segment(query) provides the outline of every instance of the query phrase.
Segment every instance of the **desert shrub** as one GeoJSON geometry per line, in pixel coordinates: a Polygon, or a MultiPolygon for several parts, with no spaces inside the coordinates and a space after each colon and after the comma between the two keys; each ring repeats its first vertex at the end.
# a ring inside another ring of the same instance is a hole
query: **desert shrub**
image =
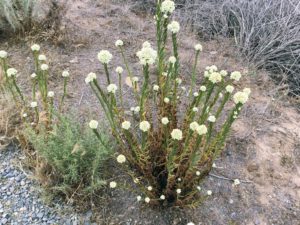
{"type": "Polygon", "coordinates": [[[112,148],[108,148],[109,137],[101,133],[101,139],[105,145],[101,144],[97,138],[89,128],[85,126],[83,129],[75,119],[59,116],[58,120],[50,132],[45,128],[38,133],[32,128],[28,128],[24,131],[26,136],[36,151],[42,163],[37,167],[37,174],[40,179],[41,183],[54,193],[62,193],[67,197],[83,201],[89,197],[105,185],[104,175],[106,170],[104,166],[111,153],[112,148]]]}
{"type": "MultiPolygon", "coordinates": [[[[123,68],[118,66],[116,70],[118,85],[112,83],[112,76],[109,70],[109,65],[113,56],[108,50],[101,50],[98,54],[98,58],[104,69],[107,82],[107,88],[101,87],[97,80],[97,75],[93,72],[88,74],[85,81],[92,89],[96,95],[110,125],[112,132],[119,147],[120,154],[116,159],[128,172],[139,189],[136,191],[141,194],[136,198],[152,205],[176,206],[197,205],[204,196],[211,195],[209,190],[203,195],[199,184],[209,172],[215,160],[223,149],[232,124],[240,113],[243,105],[248,99],[250,92],[249,88],[233,93],[235,84],[241,79],[241,73],[237,71],[233,72],[229,75],[227,71],[219,70],[215,65],[207,67],[204,76],[199,76],[197,65],[202,49],[201,44],[196,44],[194,62],[192,66],[192,73],[187,82],[191,86],[187,89],[181,85],[183,78],[180,63],[177,35],[180,29],[179,23],[171,20],[171,15],[175,8],[174,1],[166,0],[162,2],[158,1],[155,18],[157,49],[156,51],[148,41],[143,43],[141,50],[136,53],[141,65],[143,81],[139,82],[139,77],[135,76],[129,65],[125,56],[125,46],[122,40],[117,40],[115,44],[119,51],[128,75],[127,81],[133,92],[133,101],[129,107],[124,104],[122,81],[123,68]],[[198,77],[202,79],[201,85],[196,82],[198,77]],[[131,113],[127,114],[129,108],[131,113]]],[[[97,121],[93,120],[89,124],[97,136],[99,134],[97,121]]],[[[117,181],[111,181],[109,187],[114,188],[118,186],[117,181]]]]}

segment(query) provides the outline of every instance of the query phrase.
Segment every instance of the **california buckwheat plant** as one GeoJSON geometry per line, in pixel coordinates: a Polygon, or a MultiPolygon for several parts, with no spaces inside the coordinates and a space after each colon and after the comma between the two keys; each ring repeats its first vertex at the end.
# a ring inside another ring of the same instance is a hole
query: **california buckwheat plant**
{"type": "MultiPolygon", "coordinates": [[[[237,71],[230,73],[224,70],[219,70],[215,65],[206,67],[203,76],[197,72],[197,65],[203,47],[200,43],[194,46],[194,59],[189,89],[181,86],[183,75],[180,68],[180,60],[178,52],[177,34],[180,30],[180,23],[171,19],[171,15],[175,9],[175,4],[172,0],[157,1],[157,7],[155,19],[156,29],[156,47],[148,41],[144,42],[141,49],[136,54],[142,68],[143,81],[139,81],[130,68],[124,54],[125,49],[123,41],[117,40],[115,44],[122,57],[125,69],[119,66],[115,69],[117,74],[118,84],[111,83],[111,75],[108,70],[108,65],[113,57],[111,53],[106,50],[101,50],[98,55],[99,62],[103,65],[108,86],[103,87],[99,84],[95,73],[88,74],[85,81],[92,89],[99,100],[119,147],[119,154],[116,159],[128,172],[139,189],[137,200],[153,205],[174,206],[194,206],[201,202],[204,196],[213,195],[210,190],[202,190],[199,184],[210,171],[214,161],[225,147],[226,138],[230,131],[232,124],[239,115],[243,106],[247,101],[251,92],[249,88],[235,92],[234,86],[242,77],[241,73],[237,71]],[[134,95],[134,105],[129,106],[124,105],[121,78],[126,71],[132,84],[130,86],[134,95]],[[167,51],[167,46],[170,39],[172,51],[167,51]],[[178,110],[180,105],[185,105],[185,111],[178,110]],[[199,76],[203,77],[200,85],[197,81],[199,76]],[[155,76],[156,80],[150,80],[150,74],[155,76]],[[129,111],[133,113],[125,113],[129,111]]],[[[98,136],[96,121],[91,121],[90,126],[98,136]]],[[[109,187],[114,188],[120,185],[114,180],[109,187]]]]}

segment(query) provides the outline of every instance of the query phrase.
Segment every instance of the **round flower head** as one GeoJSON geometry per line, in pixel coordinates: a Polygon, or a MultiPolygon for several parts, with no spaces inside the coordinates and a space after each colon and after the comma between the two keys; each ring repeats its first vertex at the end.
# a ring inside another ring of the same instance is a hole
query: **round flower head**
{"type": "Polygon", "coordinates": [[[38,58],[39,61],[46,61],[47,59],[48,58],[44,55],[39,55],[38,58]]]}
{"type": "Polygon", "coordinates": [[[148,186],[147,189],[148,191],[152,191],[153,190],[152,186],[148,186]]]}
{"type": "Polygon", "coordinates": [[[16,76],[18,72],[15,68],[10,68],[8,69],[7,70],[7,76],[9,77],[16,76]]]}
{"type": "Polygon", "coordinates": [[[109,84],[107,87],[107,89],[108,93],[112,93],[115,94],[115,93],[118,88],[115,84],[109,84]]]}
{"type": "Polygon", "coordinates": [[[200,91],[205,92],[207,90],[206,86],[200,86],[200,91]]]}
{"type": "Polygon", "coordinates": [[[111,189],[116,188],[117,184],[115,181],[111,181],[109,184],[110,188],[113,188],[111,189]]]}
{"type": "Polygon", "coordinates": [[[173,33],[174,34],[178,33],[180,29],[180,26],[178,22],[176,21],[172,21],[167,27],[169,31],[173,33]]]}
{"type": "Polygon", "coordinates": [[[161,200],[165,200],[165,195],[161,195],[160,198],[161,200]]]}
{"type": "Polygon", "coordinates": [[[121,125],[123,129],[127,130],[131,127],[131,123],[129,121],[125,121],[121,123],[123,124],[121,125]]]}
{"type": "Polygon", "coordinates": [[[195,122],[190,123],[190,125],[189,126],[192,131],[198,130],[196,129],[200,126],[199,125],[198,123],[194,121],[195,122]]]}
{"type": "Polygon", "coordinates": [[[25,118],[28,116],[27,113],[23,113],[22,117],[23,116],[25,118]]]}
{"type": "Polygon", "coordinates": [[[49,91],[47,95],[49,98],[53,98],[55,94],[54,93],[53,91],[49,91]]]}
{"type": "Polygon", "coordinates": [[[121,74],[123,73],[123,68],[119,66],[116,68],[116,73],[121,74]]]}
{"type": "Polygon", "coordinates": [[[212,191],[210,190],[208,190],[207,193],[207,195],[210,195],[208,196],[212,195],[212,191]]]}
{"type": "Polygon", "coordinates": [[[200,51],[200,53],[203,49],[202,45],[200,44],[196,44],[194,47],[196,51],[200,51]]]}
{"type": "Polygon", "coordinates": [[[42,64],[41,67],[42,72],[43,71],[47,71],[49,67],[48,66],[47,64],[42,64]]]}
{"type": "Polygon", "coordinates": [[[177,189],[176,192],[178,194],[180,194],[181,193],[181,189],[177,189]]]}
{"type": "Polygon", "coordinates": [[[218,69],[216,65],[213,65],[207,68],[210,68],[208,70],[210,73],[218,71],[218,69]]]}
{"type": "Polygon", "coordinates": [[[37,74],[36,73],[32,73],[30,77],[33,79],[37,77],[37,74]]]}
{"type": "Polygon", "coordinates": [[[241,73],[237,71],[235,71],[231,73],[230,78],[231,79],[236,80],[234,81],[239,81],[241,77],[241,73]]]}
{"type": "Polygon", "coordinates": [[[199,135],[203,135],[207,133],[207,127],[206,126],[202,124],[203,125],[199,125],[196,130],[198,134],[199,135]]]}
{"type": "Polygon", "coordinates": [[[234,179],[234,184],[233,182],[234,186],[240,185],[240,180],[238,179],[234,179]]]}
{"type": "Polygon", "coordinates": [[[163,71],[162,76],[167,77],[168,75],[168,73],[164,72],[163,71]]]}
{"type": "Polygon", "coordinates": [[[103,64],[108,64],[111,60],[113,57],[111,53],[109,51],[105,50],[101,50],[98,54],[98,60],[103,64]]]}
{"type": "Polygon", "coordinates": [[[167,125],[169,123],[169,119],[167,117],[163,117],[161,120],[162,124],[167,125]]]}
{"type": "Polygon", "coordinates": [[[198,191],[201,191],[201,187],[199,186],[196,187],[198,191]]]}
{"type": "Polygon", "coordinates": [[[65,70],[65,71],[62,72],[62,77],[66,78],[70,76],[69,72],[65,70]]]}
{"type": "Polygon", "coordinates": [[[135,76],[133,77],[132,78],[132,83],[138,82],[139,80],[139,78],[135,76]]]}
{"type": "Polygon", "coordinates": [[[212,83],[216,83],[221,82],[222,78],[221,74],[216,72],[214,72],[209,75],[209,79],[212,83]]]}
{"type": "Polygon", "coordinates": [[[182,91],[186,91],[186,87],[183,86],[181,87],[182,91]]]}
{"type": "Polygon", "coordinates": [[[228,72],[225,70],[221,70],[220,73],[223,77],[227,76],[228,72]]]}
{"type": "Polygon", "coordinates": [[[242,104],[246,103],[248,99],[248,94],[244,92],[239,92],[235,93],[233,97],[233,102],[234,100],[235,104],[241,103],[242,104]]]}
{"type": "Polygon", "coordinates": [[[138,106],[134,108],[134,112],[136,113],[140,112],[140,107],[138,106]]]}
{"type": "Polygon", "coordinates": [[[153,85],[153,91],[158,91],[159,90],[159,86],[157,85],[153,85]]]}
{"type": "Polygon", "coordinates": [[[192,222],[190,222],[186,225],[196,225],[192,222]]]}
{"type": "Polygon", "coordinates": [[[165,99],[164,97],[164,101],[167,105],[170,101],[170,99],[166,97],[165,99]]]}
{"type": "Polygon", "coordinates": [[[175,56],[171,56],[169,57],[169,61],[171,64],[175,64],[176,62],[176,57],[175,56]]]}
{"type": "Polygon", "coordinates": [[[182,131],[179,129],[173,129],[171,133],[171,135],[172,139],[177,140],[182,140],[183,136],[182,138],[182,131]]]}
{"type": "Polygon", "coordinates": [[[198,92],[194,92],[193,95],[194,97],[198,97],[199,95],[199,93],[198,92]]]}
{"type": "Polygon", "coordinates": [[[147,121],[143,121],[141,122],[140,122],[139,126],[140,130],[144,131],[142,132],[147,132],[150,128],[151,126],[149,122],[147,121]]]}
{"type": "Polygon", "coordinates": [[[251,94],[251,89],[249,88],[245,88],[244,87],[243,92],[249,95],[251,94]]]}
{"type": "Polygon", "coordinates": [[[97,77],[95,73],[89,73],[85,79],[85,83],[87,84],[93,81],[94,79],[95,81],[97,77]]]}
{"type": "Polygon", "coordinates": [[[161,12],[164,13],[172,13],[175,9],[175,3],[173,1],[169,0],[166,0],[162,2],[161,7],[161,12]]]}
{"type": "Polygon", "coordinates": [[[226,86],[226,90],[228,93],[232,93],[234,91],[234,87],[230,85],[228,85],[226,86]]]}
{"type": "Polygon", "coordinates": [[[31,102],[30,105],[31,108],[36,108],[37,106],[37,102],[31,102]]]}
{"type": "Polygon", "coordinates": [[[196,175],[199,176],[200,176],[201,172],[200,174],[200,171],[196,171],[196,175]]]}
{"type": "Polygon", "coordinates": [[[98,121],[94,120],[91,120],[89,123],[89,127],[92,129],[97,129],[98,125],[98,121]]]}
{"type": "Polygon", "coordinates": [[[176,82],[179,86],[182,82],[182,79],[180,78],[176,78],[176,82]]]}
{"type": "Polygon", "coordinates": [[[142,197],[141,196],[137,196],[137,201],[141,201],[142,197]]]}
{"type": "Polygon", "coordinates": [[[31,50],[35,52],[35,51],[39,51],[40,50],[40,46],[38,44],[34,44],[31,46],[31,50]]]}
{"type": "Polygon", "coordinates": [[[118,154],[117,161],[117,162],[121,164],[126,162],[126,157],[124,155],[120,154],[119,156],[118,154]]]}
{"type": "Polygon", "coordinates": [[[216,117],[212,115],[208,117],[208,121],[212,123],[214,123],[216,121],[216,117]]]}
{"type": "Polygon", "coordinates": [[[204,73],[204,77],[208,78],[210,74],[208,71],[205,71],[204,73]]]}
{"type": "Polygon", "coordinates": [[[197,107],[193,107],[192,111],[194,112],[198,112],[198,108],[197,107]]]}
{"type": "Polygon", "coordinates": [[[144,42],[141,50],[137,52],[137,55],[139,59],[141,64],[144,65],[148,64],[151,65],[155,63],[157,56],[157,51],[153,50],[150,43],[148,42],[144,42]]]}
{"type": "Polygon", "coordinates": [[[7,58],[8,53],[6,51],[2,50],[0,52],[0,58],[7,58]]]}
{"type": "Polygon", "coordinates": [[[150,198],[148,197],[146,197],[145,200],[146,203],[149,203],[150,202],[150,198]]]}
{"type": "Polygon", "coordinates": [[[118,47],[123,46],[123,44],[124,44],[122,40],[118,40],[115,42],[115,46],[118,47]]]}

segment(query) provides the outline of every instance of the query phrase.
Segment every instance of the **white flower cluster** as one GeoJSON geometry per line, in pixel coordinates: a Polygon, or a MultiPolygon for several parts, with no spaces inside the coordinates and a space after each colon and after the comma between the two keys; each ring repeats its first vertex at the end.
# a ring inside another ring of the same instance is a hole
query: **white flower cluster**
{"type": "Polygon", "coordinates": [[[212,123],[216,122],[216,117],[212,115],[210,115],[207,120],[212,123]]]}
{"type": "Polygon", "coordinates": [[[113,84],[109,84],[107,87],[108,94],[109,93],[115,94],[117,89],[118,89],[117,85],[113,84]]]}
{"type": "Polygon", "coordinates": [[[31,108],[36,108],[37,106],[37,102],[31,102],[30,105],[31,108]]]}
{"type": "Polygon", "coordinates": [[[167,117],[163,117],[161,120],[161,121],[163,125],[167,125],[169,123],[169,119],[167,117]]]}
{"type": "Polygon", "coordinates": [[[62,77],[66,78],[70,76],[69,72],[65,70],[65,71],[62,72],[62,77]]]}
{"type": "Polygon", "coordinates": [[[175,9],[175,3],[173,1],[169,0],[166,0],[162,2],[161,7],[161,11],[164,13],[172,13],[175,9]]]}
{"type": "Polygon", "coordinates": [[[226,88],[225,88],[228,93],[232,93],[234,91],[234,87],[230,85],[227,85],[226,88]]]}
{"type": "Polygon", "coordinates": [[[18,72],[15,68],[10,68],[8,69],[7,70],[7,76],[9,77],[16,76],[18,72]]]}
{"type": "Polygon", "coordinates": [[[246,103],[248,99],[251,92],[252,91],[248,88],[245,88],[242,92],[240,91],[234,94],[233,98],[233,102],[234,100],[235,104],[240,104],[238,103],[244,104],[246,103]]]}
{"type": "Polygon", "coordinates": [[[200,44],[196,44],[194,47],[196,51],[200,51],[200,53],[203,49],[202,45],[200,44]]]}
{"type": "Polygon", "coordinates": [[[101,50],[98,54],[98,60],[103,64],[108,64],[111,60],[113,57],[111,53],[109,51],[105,50],[101,50]]]}
{"type": "Polygon", "coordinates": [[[124,155],[120,154],[119,156],[118,154],[117,161],[117,162],[121,164],[126,162],[126,157],[124,155]]]}
{"type": "Polygon", "coordinates": [[[182,132],[180,129],[173,129],[171,133],[171,135],[172,139],[177,140],[182,140],[183,137],[182,132]]]}
{"type": "Polygon", "coordinates": [[[115,46],[118,47],[123,46],[123,44],[124,44],[122,40],[118,40],[115,42],[115,46]]]}
{"type": "Polygon", "coordinates": [[[241,73],[237,71],[235,71],[231,73],[230,78],[231,79],[236,80],[234,81],[239,81],[241,77],[241,73]]]}
{"type": "Polygon", "coordinates": [[[49,68],[50,67],[46,64],[42,64],[41,67],[42,72],[43,71],[47,71],[49,68]]]}
{"type": "Polygon", "coordinates": [[[128,121],[124,121],[124,123],[123,121],[121,125],[123,129],[127,130],[131,127],[131,123],[128,121]]]}
{"type": "Polygon", "coordinates": [[[169,56],[169,61],[171,64],[175,64],[176,62],[176,57],[175,56],[171,56],[170,58],[169,56]]]}
{"type": "Polygon", "coordinates": [[[89,123],[89,127],[92,129],[97,129],[98,125],[98,121],[94,120],[91,120],[89,123]]]}
{"type": "Polygon", "coordinates": [[[118,66],[115,71],[117,72],[115,73],[122,74],[123,72],[123,68],[119,66],[118,66]]]}
{"type": "Polygon", "coordinates": [[[200,125],[196,122],[195,121],[190,124],[190,129],[193,131],[195,131],[199,134],[197,135],[202,135],[207,133],[207,128],[206,126],[202,124],[203,125],[200,125]]]}
{"type": "Polygon", "coordinates": [[[147,42],[144,42],[141,50],[137,52],[136,56],[137,55],[142,65],[147,65],[145,64],[151,65],[155,63],[157,56],[157,51],[156,51],[152,48],[150,43],[146,41],[147,42]]]}
{"type": "Polygon", "coordinates": [[[149,122],[147,121],[143,121],[141,122],[140,122],[139,126],[140,130],[144,131],[142,132],[147,132],[150,128],[151,126],[149,122]]]}
{"type": "Polygon", "coordinates": [[[91,72],[92,73],[89,73],[85,79],[85,83],[88,84],[94,80],[96,80],[97,77],[96,74],[91,72]]]}
{"type": "Polygon", "coordinates": [[[2,50],[0,52],[0,58],[7,58],[8,53],[6,51],[2,50]]]}
{"type": "Polygon", "coordinates": [[[168,23],[167,29],[174,34],[178,33],[180,29],[180,24],[176,21],[172,21],[169,25],[168,23]]]}
{"type": "Polygon", "coordinates": [[[158,91],[159,90],[159,86],[157,85],[153,85],[153,91],[158,91]]]}
{"type": "Polygon", "coordinates": [[[49,98],[53,98],[55,94],[53,91],[49,91],[47,95],[49,98]]]}
{"type": "Polygon", "coordinates": [[[220,73],[216,72],[212,72],[209,76],[210,77],[208,77],[211,82],[214,83],[214,84],[222,81],[222,75],[220,73]]]}
{"type": "Polygon", "coordinates": [[[41,61],[46,61],[47,59],[47,57],[46,56],[41,54],[41,55],[38,56],[38,60],[41,61]]]}
{"type": "Polygon", "coordinates": [[[37,44],[33,44],[31,47],[31,49],[34,53],[36,50],[36,52],[40,50],[40,46],[37,44]]]}

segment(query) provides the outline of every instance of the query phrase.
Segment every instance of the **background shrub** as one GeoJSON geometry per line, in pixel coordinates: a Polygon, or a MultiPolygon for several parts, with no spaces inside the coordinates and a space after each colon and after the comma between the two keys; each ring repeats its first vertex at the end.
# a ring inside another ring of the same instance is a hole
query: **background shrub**
{"type": "MultiPolygon", "coordinates": [[[[73,197],[78,196],[81,201],[88,197],[100,188],[106,183],[104,179],[104,165],[111,153],[110,149],[104,147],[90,129],[82,128],[79,123],[72,119],[64,117],[59,117],[59,121],[53,126],[53,130],[49,131],[45,129],[41,130],[38,134],[31,128],[25,130],[25,134],[31,144],[41,159],[41,165],[37,167],[37,174],[41,182],[53,192],[63,193],[66,197],[70,197],[73,193],[73,197]],[[75,196],[73,190],[77,190],[75,196]]],[[[102,133],[100,134],[105,143],[108,143],[109,138],[102,133]]]]}

